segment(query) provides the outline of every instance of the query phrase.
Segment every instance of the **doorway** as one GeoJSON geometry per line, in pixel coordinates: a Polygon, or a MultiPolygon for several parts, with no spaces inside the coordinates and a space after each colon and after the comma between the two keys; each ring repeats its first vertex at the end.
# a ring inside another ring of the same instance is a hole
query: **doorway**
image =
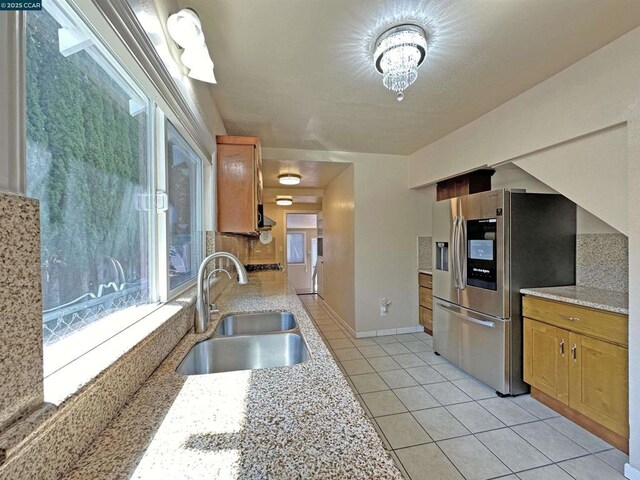
{"type": "Polygon", "coordinates": [[[317,213],[287,213],[286,218],[286,258],[288,279],[298,294],[308,294],[315,293],[316,288],[313,273],[317,259],[317,213]]]}

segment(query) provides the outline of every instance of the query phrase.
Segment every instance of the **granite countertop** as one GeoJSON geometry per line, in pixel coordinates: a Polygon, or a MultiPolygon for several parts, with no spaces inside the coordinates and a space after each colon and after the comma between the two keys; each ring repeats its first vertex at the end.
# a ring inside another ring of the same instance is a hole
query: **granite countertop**
{"type": "Polygon", "coordinates": [[[327,479],[402,479],[402,475],[384,449],[381,441],[313,325],[302,304],[281,271],[251,273],[249,285],[230,285],[218,301],[221,312],[203,335],[187,334],[107,428],[86,451],[65,479],[76,480],[91,478],[181,479],[185,478],[266,479],[320,478],[327,479]],[[307,362],[293,366],[185,377],[176,373],[176,368],[192,345],[213,335],[220,317],[232,313],[269,311],[288,310],[295,315],[311,354],[307,362]]]}
{"type": "Polygon", "coordinates": [[[418,272],[421,273],[425,274],[432,275],[432,271],[431,270],[419,269],[418,272]]]}
{"type": "Polygon", "coordinates": [[[628,294],[624,292],[620,292],[581,286],[558,286],[560,287],[529,288],[519,290],[522,294],[535,296],[539,297],[583,306],[628,315],[628,294]]]}

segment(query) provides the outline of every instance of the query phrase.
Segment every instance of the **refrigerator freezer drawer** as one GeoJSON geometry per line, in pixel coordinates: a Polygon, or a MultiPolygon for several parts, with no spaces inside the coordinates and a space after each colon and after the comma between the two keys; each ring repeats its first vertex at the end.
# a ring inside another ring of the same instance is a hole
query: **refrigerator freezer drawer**
{"type": "Polygon", "coordinates": [[[505,394],[510,394],[508,343],[510,332],[510,321],[484,315],[438,299],[434,297],[433,322],[434,350],[451,362],[484,383],[492,387],[498,392],[505,394]]]}

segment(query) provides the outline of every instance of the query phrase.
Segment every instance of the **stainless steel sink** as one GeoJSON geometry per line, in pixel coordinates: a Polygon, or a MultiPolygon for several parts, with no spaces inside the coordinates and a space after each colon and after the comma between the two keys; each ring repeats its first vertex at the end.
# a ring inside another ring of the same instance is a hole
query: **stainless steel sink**
{"type": "Polygon", "coordinates": [[[230,336],[259,334],[288,331],[297,328],[296,320],[291,312],[269,312],[267,313],[245,314],[232,315],[225,317],[221,320],[216,330],[216,335],[230,336]]]}
{"type": "Polygon", "coordinates": [[[255,335],[215,338],[200,342],[193,346],[179,366],[177,372],[184,375],[195,375],[283,366],[288,366],[301,363],[307,360],[309,355],[306,345],[301,335],[297,333],[280,333],[274,334],[255,335]]]}

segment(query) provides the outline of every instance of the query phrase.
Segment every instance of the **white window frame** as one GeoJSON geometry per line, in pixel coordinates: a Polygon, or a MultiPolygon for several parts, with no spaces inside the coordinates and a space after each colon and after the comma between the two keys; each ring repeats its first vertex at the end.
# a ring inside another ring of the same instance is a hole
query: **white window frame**
{"type": "MultiPolygon", "coordinates": [[[[116,55],[102,35],[98,34],[94,25],[70,0],[48,0],[47,11],[51,14],[50,6],[58,14],[53,17],[59,21],[62,14],[70,16],[71,23],[76,22],[91,35],[95,47],[108,61],[107,71],[117,73],[120,78],[126,81],[128,87],[141,98],[148,99],[147,114],[148,163],[149,173],[149,191],[157,193],[167,192],[166,121],[170,122],[194,151],[199,159],[200,192],[198,209],[201,238],[201,259],[206,257],[206,231],[215,229],[215,176],[215,165],[173,111],[168,107],[147,77],[141,78],[139,69],[130,63],[122,62],[120,56],[116,55]]],[[[167,211],[157,211],[150,216],[148,248],[150,303],[157,302],[159,307],[184,293],[195,286],[197,278],[193,278],[173,290],[169,290],[167,211]]],[[[16,77],[20,80],[5,86],[6,91],[15,87],[24,91],[26,73],[24,67],[26,54],[25,41],[25,14],[19,13],[8,19],[15,22],[17,34],[22,40],[16,44],[22,69],[16,77]]],[[[0,159],[0,171],[17,172],[13,175],[17,180],[12,184],[0,185],[0,189],[8,190],[14,184],[13,193],[25,194],[26,188],[26,150],[23,146],[19,160],[12,165],[0,159]]],[[[18,96],[22,101],[18,109],[22,116],[14,127],[15,132],[7,129],[8,133],[18,137],[26,145],[26,98],[18,96]]],[[[0,81],[3,80],[4,72],[0,72],[0,81]]],[[[146,317],[137,318],[134,324],[146,317]]],[[[7,135],[3,130],[0,136],[7,135]]],[[[3,42],[0,38],[0,48],[3,42]]]]}
{"type": "MultiPolygon", "coordinates": [[[[198,147],[189,141],[190,137],[182,125],[176,119],[164,114],[158,107],[157,112],[157,131],[163,133],[157,137],[158,146],[157,165],[158,191],[164,193],[168,196],[168,158],[166,152],[167,139],[166,130],[166,123],[170,122],[183,139],[193,150],[199,160],[199,175],[200,183],[199,187],[201,205],[199,206],[201,234],[201,257],[203,261],[206,256],[206,238],[204,198],[205,192],[205,170],[204,166],[207,162],[203,159],[203,155],[198,147]],[[158,125],[162,121],[162,126],[158,125]]],[[[197,275],[191,279],[173,289],[170,289],[169,272],[169,235],[168,210],[159,215],[159,220],[162,224],[162,228],[158,232],[160,240],[163,244],[163,249],[159,252],[165,252],[161,261],[162,267],[160,274],[162,281],[161,299],[165,297],[168,301],[179,296],[197,284],[197,275]]]]}

